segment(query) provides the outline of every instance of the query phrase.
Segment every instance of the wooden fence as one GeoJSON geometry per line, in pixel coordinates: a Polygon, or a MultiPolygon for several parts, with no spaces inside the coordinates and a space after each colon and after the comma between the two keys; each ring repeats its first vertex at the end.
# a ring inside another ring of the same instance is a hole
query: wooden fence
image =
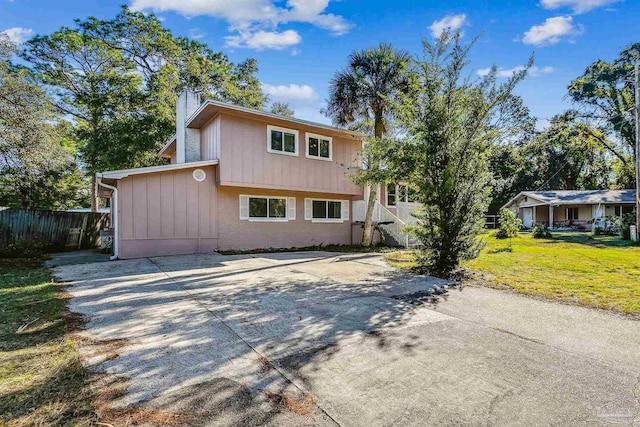
{"type": "Polygon", "coordinates": [[[485,215],[485,228],[490,229],[494,229],[498,228],[498,220],[500,216],[498,215],[485,215]]]}
{"type": "Polygon", "coordinates": [[[100,230],[106,230],[109,226],[109,213],[75,212],[37,210],[25,210],[0,207],[0,249],[19,242],[43,242],[50,251],[59,251],[96,248],[100,245],[100,230]]]}

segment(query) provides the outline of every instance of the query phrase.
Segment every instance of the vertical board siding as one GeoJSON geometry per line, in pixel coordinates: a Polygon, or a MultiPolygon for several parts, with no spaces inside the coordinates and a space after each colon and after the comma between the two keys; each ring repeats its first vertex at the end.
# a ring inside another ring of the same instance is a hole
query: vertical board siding
{"type": "Polygon", "coordinates": [[[201,160],[214,160],[218,158],[218,142],[220,119],[217,116],[202,128],[201,137],[201,160]]]}
{"type": "Polygon", "coordinates": [[[193,169],[188,169],[130,176],[119,181],[120,219],[120,238],[124,240],[152,240],[206,238],[217,238],[215,171],[215,167],[205,167],[206,177],[205,181],[199,182],[192,178],[193,169]]]}
{"type": "Polygon", "coordinates": [[[333,161],[328,161],[306,158],[306,132],[318,133],[302,126],[291,124],[290,127],[299,132],[298,157],[267,152],[267,123],[249,118],[226,115],[217,115],[220,150],[220,180],[223,184],[239,186],[246,184],[299,191],[330,192],[355,195],[361,195],[363,190],[350,179],[359,164],[362,141],[333,135],[332,149],[333,161]]]}
{"type": "Polygon", "coordinates": [[[103,213],[54,211],[40,210],[0,209],[0,248],[5,248],[10,245],[19,242],[42,242],[52,251],[70,249],[65,247],[71,228],[81,228],[86,223],[80,248],[85,249],[98,247],[100,243],[99,231],[109,229],[109,214],[103,213]]]}

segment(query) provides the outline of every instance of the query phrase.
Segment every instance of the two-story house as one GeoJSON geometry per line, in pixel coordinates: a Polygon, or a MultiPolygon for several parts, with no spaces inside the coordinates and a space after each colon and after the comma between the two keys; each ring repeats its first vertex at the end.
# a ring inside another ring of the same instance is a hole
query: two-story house
{"type": "Polygon", "coordinates": [[[159,166],[97,173],[99,195],[111,199],[114,256],[122,259],[138,257],[211,252],[217,250],[300,247],[331,244],[349,244],[360,239],[361,228],[351,226],[353,202],[363,199],[363,189],[349,178],[361,165],[362,134],[333,127],[209,100],[202,102],[197,93],[185,92],[179,96],[176,111],[176,133],[159,152],[159,156],[170,159],[170,164],[159,166]]]}

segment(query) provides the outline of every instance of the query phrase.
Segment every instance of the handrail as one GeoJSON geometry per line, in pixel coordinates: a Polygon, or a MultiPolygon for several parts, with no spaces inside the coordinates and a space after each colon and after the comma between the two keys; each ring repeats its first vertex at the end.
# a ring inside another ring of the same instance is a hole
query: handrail
{"type": "Polygon", "coordinates": [[[389,222],[389,224],[386,224],[382,227],[391,234],[398,243],[404,244],[405,247],[408,247],[409,241],[409,237],[403,230],[407,224],[394,214],[381,204],[377,202],[376,203],[378,210],[380,222],[389,222]]]}

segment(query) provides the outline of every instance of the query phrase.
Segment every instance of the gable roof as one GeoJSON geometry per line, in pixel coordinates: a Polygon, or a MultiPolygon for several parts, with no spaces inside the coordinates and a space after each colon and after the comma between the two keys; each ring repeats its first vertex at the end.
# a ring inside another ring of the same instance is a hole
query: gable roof
{"type": "Polygon", "coordinates": [[[614,203],[631,204],[636,202],[635,193],[636,189],[627,189],[623,190],[561,190],[539,191],[522,191],[502,207],[507,207],[523,196],[530,197],[540,201],[545,204],[554,205],[581,204],[609,204],[614,203]]]}
{"type": "MultiPolygon", "coordinates": [[[[224,113],[247,117],[257,118],[271,122],[275,125],[285,126],[295,124],[313,128],[320,133],[328,133],[334,135],[340,135],[360,139],[364,138],[366,135],[362,133],[315,122],[305,120],[276,114],[209,99],[204,101],[200,106],[186,121],[186,127],[191,128],[199,129],[209,122],[217,113],[224,113]]],[[[159,157],[170,157],[169,153],[176,141],[175,135],[165,142],[165,143],[158,153],[159,157]]]]}

